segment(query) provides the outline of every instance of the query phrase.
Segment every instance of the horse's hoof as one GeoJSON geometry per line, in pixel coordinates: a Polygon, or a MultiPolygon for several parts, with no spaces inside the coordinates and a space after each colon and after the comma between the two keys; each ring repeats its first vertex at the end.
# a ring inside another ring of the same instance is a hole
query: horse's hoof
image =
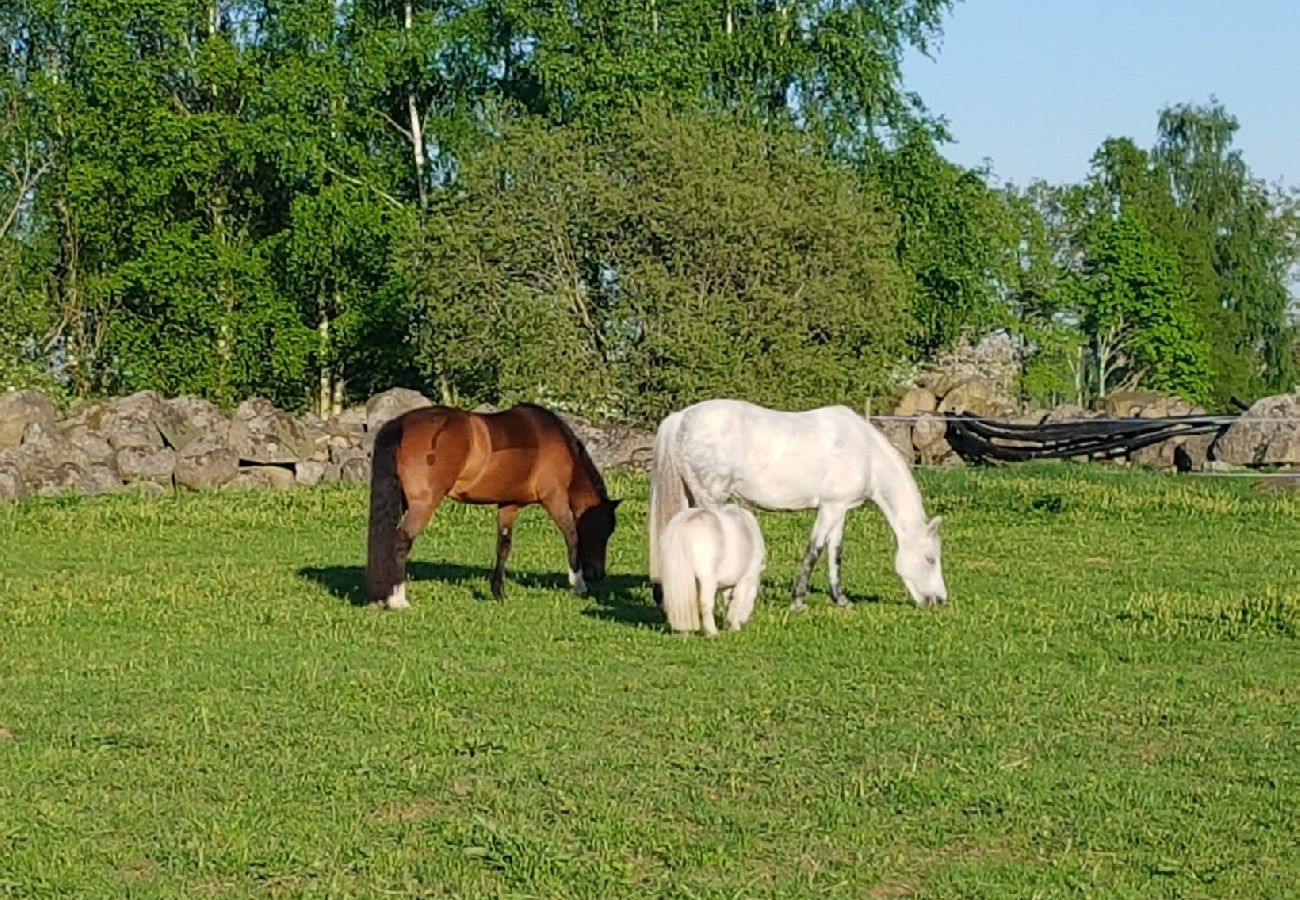
{"type": "Polygon", "coordinates": [[[835,604],[841,608],[848,608],[852,606],[851,600],[847,596],[841,595],[834,598],[835,604]]]}
{"type": "Polygon", "coordinates": [[[797,598],[791,602],[789,609],[794,612],[802,612],[806,610],[806,601],[802,598],[797,598]]]}

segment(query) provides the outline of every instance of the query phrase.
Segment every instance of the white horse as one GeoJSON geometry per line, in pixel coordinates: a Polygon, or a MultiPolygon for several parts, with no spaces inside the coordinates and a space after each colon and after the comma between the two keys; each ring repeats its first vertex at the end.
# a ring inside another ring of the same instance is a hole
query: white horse
{"type": "Polygon", "coordinates": [[[662,569],[662,607],[670,628],[675,632],[703,631],[709,637],[718,634],[714,619],[714,598],[718,588],[723,588],[727,605],[726,620],[729,630],[736,631],[751,617],[765,563],[766,553],[761,531],[753,514],[740,506],[730,504],[713,509],[682,509],[670,519],[661,535],[660,554],[662,569]]]}
{"type": "Polygon", "coordinates": [[[650,506],[650,575],[657,603],[662,596],[660,539],[667,522],[686,506],[717,507],[735,496],[767,510],[818,509],[805,556],[792,590],[792,609],[803,609],[809,580],[820,554],[827,549],[830,593],[840,607],[850,604],[839,581],[845,515],[869,499],[879,507],[896,536],[895,569],[918,607],[946,602],[947,592],[941,564],[940,516],[927,520],[920,493],[906,460],[873,425],[846,406],[831,406],[800,412],[777,411],[739,400],[717,399],[700,402],[666,417],[657,429],[654,446],[650,506]]]}

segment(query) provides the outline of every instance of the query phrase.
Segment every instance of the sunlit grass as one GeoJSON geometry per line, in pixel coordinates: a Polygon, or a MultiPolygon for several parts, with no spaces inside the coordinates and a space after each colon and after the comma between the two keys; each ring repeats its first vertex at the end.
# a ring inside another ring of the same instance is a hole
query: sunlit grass
{"type": "Polygon", "coordinates": [[[446,504],[417,546],[407,614],[355,607],[363,555],[365,489],[50,501],[0,507],[0,891],[16,896],[674,896],[1031,897],[1290,896],[1300,879],[1300,718],[1300,498],[1239,483],[1057,467],[921,474],[930,513],[944,513],[950,606],[934,611],[911,607],[889,565],[893,540],[872,506],[850,516],[844,578],[858,604],[843,611],[815,592],[804,615],[788,613],[788,591],[812,517],[761,514],[771,560],[758,612],[747,629],[712,640],[666,634],[643,583],[645,488],[640,478],[612,478],[615,493],[627,496],[601,592],[585,601],[565,592],[560,537],[538,509],[522,516],[504,604],[488,600],[492,512],[446,504]]]}

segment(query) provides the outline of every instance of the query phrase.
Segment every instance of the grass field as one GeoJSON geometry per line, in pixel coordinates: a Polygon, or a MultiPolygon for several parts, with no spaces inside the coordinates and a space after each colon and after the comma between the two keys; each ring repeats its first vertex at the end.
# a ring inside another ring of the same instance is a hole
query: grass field
{"type": "Polygon", "coordinates": [[[1063,468],[921,474],[929,512],[944,513],[950,605],[934,611],[911,607],[890,567],[892,540],[873,506],[850,517],[844,572],[856,606],[842,611],[815,592],[804,615],[787,612],[788,592],[811,516],[761,515],[772,561],[753,623],[715,640],[665,634],[643,581],[645,482],[613,478],[614,491],[629,497],[611,547],[611,577],[586,601],[564,591],[561,540],[539,509],[522,516],[505,603],[487,599],[492,513],[447,504],[416,547],[408,613],[357,608],[366,498],[364,489],[55,501],[0,507],[0,892],[18,896],[297,896],[626,897],[1295,897],[1300,868],[1300,495],[1262,494],[1237,481],[1115,474],[1063,468]]]}

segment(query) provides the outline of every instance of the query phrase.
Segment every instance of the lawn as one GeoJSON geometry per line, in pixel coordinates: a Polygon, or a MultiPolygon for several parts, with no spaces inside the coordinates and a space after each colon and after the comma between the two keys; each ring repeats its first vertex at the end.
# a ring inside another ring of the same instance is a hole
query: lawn
{"type": "Polygon", "coordinates": [[[920,473],[929,513],[944,513],[950,605],[936,610],[913,608],[891,568],[892,539],[873,506],[849,517],[844,579],[857,604],[845,611],[830,605],[821,567],[805,614],[788,612],[788,592],[812,517],[761,514],[771,560],[755,619],[738,635],[674,637],[664,632],[644,581],[645,481],[612,478],[624,503],[606,580],[589,600],[564,590],[561,538],[537,508],[522,515],[504,603],[487,595],[494,531],[489,510],[446,504],[415,547],[410,611],[390,614],[357,606],[366,502],[364,488],[45,501],[0,507],[0,892],[16,896],[801,897],[1286,897],[1300,877],[1300,494],[1260,493],[1241,481],[1056,468],[920,473]]]}

